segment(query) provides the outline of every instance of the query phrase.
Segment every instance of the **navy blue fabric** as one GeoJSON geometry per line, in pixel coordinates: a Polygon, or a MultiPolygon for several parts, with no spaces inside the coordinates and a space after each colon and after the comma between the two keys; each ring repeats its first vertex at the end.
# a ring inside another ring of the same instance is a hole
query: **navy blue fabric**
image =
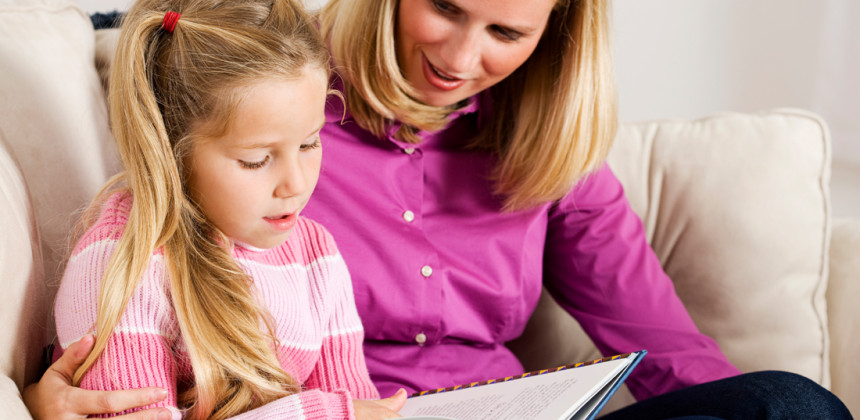
{"type": "Polygon", "coordinates": [[[95,13],[90,16],[94,29],[103,29],[119,27],[121,16],[122,18],[122,13],[118,11],[115,11],[107,13],[95,13]]]}
{"type": "Polygon", "coordinates": [[[601,417],[600,420],[713,419],[738,420],[773,419],[825,419],[840,420],[853,418],[847,408],[836,396],[813,381],[800,375],[778,371],[762,371],[737,376],[690,387],[647,399],[601,417]]]}

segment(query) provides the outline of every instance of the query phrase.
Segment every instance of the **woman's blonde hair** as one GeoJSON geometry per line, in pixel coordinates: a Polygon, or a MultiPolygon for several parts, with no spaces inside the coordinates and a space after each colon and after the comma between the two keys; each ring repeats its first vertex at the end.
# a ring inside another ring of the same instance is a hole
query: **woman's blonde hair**
{"type": "MultiPolygon", "coordinates": [[[[506,210],[521,209],[562,198],[584,176],[600,167],[607,155],[617,128],[616,95],[609,36],[609,0],[557,0],[541,40],[528,60],[509,77],[490,88],[492,115],[481,133],[471,145],[495,153],[499,161],[495,169],[496,193],[504,197],[506,210]]],[[[348,109],[359,125],[377,136],[382,136],[393,119],[404,123],[397,135],[400,140],[417,143],[416,129],[434,131],[444,127],[448,116],[454,109],[428,106],[415,99],[416,93],[403,76],[397,61],[395,37],[398,0],[331,0],[320,13],[321,30],[344,82],[344,93],[348,109]]]]}
{"type": "Polygon", "coordinates": [[[217,136],[226,132],[244,89],[266,78],[299,78],[308,66],[328,74],[329,56],[314,24],[296,0],[139,0],[123,18],[119,43],[109,79],[109,108],[111,125],[125,169],[108,184],[92,206],[121,183],[134,197],[126,226],[109,263],[99,291],[95,348],[72,379],[77,385],[105,350],[109,340],[154,253],[162,249],[169,279],[169,292],[194,374],[193,387],[179,396],[180,407],[188,407],[190,418],[227,418],[299,391],[301,386],[283,370],[276,355],[277,342],[269,314],[255,300],[251,280],[230,255],[231,241],[205,218],[193,202],[185,185],[189,172],[186,163],[196,136],[217,136]],[[168,10],[182,14],[172,33],[160,28],[168,10]],[[200,125],[207,127],[207,133],[198,133],[200,125]]]}

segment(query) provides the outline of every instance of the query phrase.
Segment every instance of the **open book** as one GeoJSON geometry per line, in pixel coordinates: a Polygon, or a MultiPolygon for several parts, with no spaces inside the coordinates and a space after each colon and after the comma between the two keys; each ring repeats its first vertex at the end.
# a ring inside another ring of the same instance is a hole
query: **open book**
{"type": "Polygon", "coordinates": [[[415,393],[408,398],[400,413],[406,419],[434,419],[479,420],[483,419],[506,420],[537,419],[557,420],[578,419],[589,420],[594,418],[646,353],[641,351],[539,371],[526,373],[522,375],[415,393]]]}

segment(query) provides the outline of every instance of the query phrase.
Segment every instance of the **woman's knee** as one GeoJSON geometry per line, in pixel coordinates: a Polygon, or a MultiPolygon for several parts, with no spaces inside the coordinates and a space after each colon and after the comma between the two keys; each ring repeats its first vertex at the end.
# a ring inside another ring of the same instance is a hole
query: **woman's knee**
{"type": "Polygon", "coordinates": [[[750,397],[759,401],[764,418],[798,418],[821,419],[852,419],[850,413],[845,406],[834,394],[810,379],[794,373],[781,371],[762,371],[742,375],[736,378],[740,382],[739,387],[750,397]]]}

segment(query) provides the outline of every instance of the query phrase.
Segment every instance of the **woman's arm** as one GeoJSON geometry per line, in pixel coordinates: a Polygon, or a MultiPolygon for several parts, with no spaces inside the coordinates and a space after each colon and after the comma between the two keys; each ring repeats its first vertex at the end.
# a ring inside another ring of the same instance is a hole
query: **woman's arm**
{"type": "Polygon", "coordinates": [[[601,169],[584,180],[550,211],[545,254],[545,285],[560,305],[575,317],[604,355],[647,349],[648,354],[627,382],[634,396],[641,399],[691,385],[741,373],[725,357],[714,340],[699,331],[677,295],[673,285],[647,241],[642,223],[630,207],[621,185],[608,166],[604,165],[601,169]]]}
{"type": "MultiPolygon", "coordinates": [[[[58,360],[49,367],[39,382],[27,386],[22,393],[24,401],[35,420],[50,419],[77,419],[91,415],[116,413],[157,403],[168,397],[165,389],[153,387],[130,390],[108,391],[85,390],[71,386],[71,377],[92,349],[94,342],[93,335],[87,335],[69,347],[58,360]]],[[[166,420],[171,418],[171,412],[163,406],[116,417],[127,420],[166,420]]]]}

